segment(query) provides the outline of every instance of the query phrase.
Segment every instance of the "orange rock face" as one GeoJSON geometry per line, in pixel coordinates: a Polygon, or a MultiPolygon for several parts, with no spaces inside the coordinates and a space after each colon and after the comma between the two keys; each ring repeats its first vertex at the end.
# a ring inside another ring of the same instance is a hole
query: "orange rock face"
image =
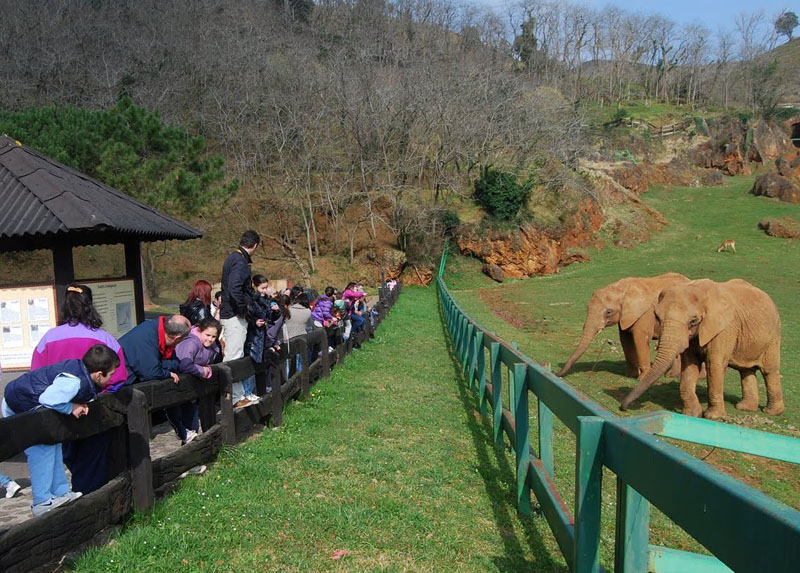
{"type": "Polygon", "coordinates": [[[473,256],[488,264],[500,266],[506,278],[522,278],[540,274],[555,274],[559,266],[580,260],[586,260],[585,256],[576,257],[567,251],[571,247],[591,245],[593,233],[602,225],[603,219],[602,215],[590,199],[580,203],[579,209],[564,227],[568,230],[557,237],[549,236],[546,232],[531,225],[524,225],[512,231],[489,230],[480,236],[474,229],[463,229],[458,238],[458,246],[461,254],[473,256]]]}

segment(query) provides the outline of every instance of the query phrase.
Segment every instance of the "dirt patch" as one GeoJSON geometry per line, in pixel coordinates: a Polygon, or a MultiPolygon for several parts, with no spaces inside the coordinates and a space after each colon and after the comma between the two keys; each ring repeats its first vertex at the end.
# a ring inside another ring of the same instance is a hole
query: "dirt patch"
{"type": "Polygon", "coordinates": [[[542,333],[549,332],[549,322],[545,319],[527,319],[523,318],[515,307],[518,302],[511,302],[505,297],[506,291],[504,288],[492,288],[488,289],[480,289],[479,295],[484,304],[498,317],[520,331],[527,332],[535,332],[542,333]]]}

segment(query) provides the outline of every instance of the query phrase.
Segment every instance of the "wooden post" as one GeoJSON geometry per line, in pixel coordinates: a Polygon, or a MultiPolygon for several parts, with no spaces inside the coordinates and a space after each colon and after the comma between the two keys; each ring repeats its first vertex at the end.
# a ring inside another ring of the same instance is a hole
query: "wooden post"
{"type": "Polygon", "coordinates": [[[545,469],[551,477],[554,477],[554,460],[553,437],[553,413],[546,405],[540,397],[538,400],[538,416],[539,456],[545,469]]]}
{"type": "Polygon", "coordinates": [[[648,570],[649,552],[649,536],[650,502],[642,496],[618,477],[617,482],[617,515],[616,522],[615,563],[614,570],[621,573],[636,573],[648,570]]]}
{"type": "Polygon", "coordinates": [[[235,421],[233,413],[232,396],[232,374],[229,366],[223,363],[219,367],[219,382],[221,417],[221,421],[223,437],[223,443],[227,445],[234,445],[236,441],[235,421]]]}
{"type": "Polygon", "coordinates": [[[284,403],[282,390],[282,386],[284,371],[283,362],[276,363],[271,363],[268,367],[272,388],[271,392],[272,414],[272,419],[273,427],[281,426],[282,422],[284,403]]]}
{"type": "Polygon", "coordinates": [[[301,367],[302,369],[300,378],[301,388],[305,398],[310,398],[310,385],[309,362],[309,355],[307,335],[295,339],[295,344],[300,346],[301,367]]]}
{"type": "Polygon", "coordinates": [[[322,353],[321,351],[322,366],[321,377],[329,377],[331,372],[330,357],[328,350],[327,338],[325,335],[323,342],[322,340],[321,345],[322,353]]]}
{"type": "Polygon", "coordinates": [[[138,324],[144,321],[145,317],[144,312],[144,285],[142,272],[141,253],[141,246],[140,242],[134,240],[124,242],[124,247],[126,276],[133,279],[134,287],[136,322],[138,324]]]}
{"type": "Polygon", "coordinates": [[[500,359],[500,344],[492,341],[490,351],[490,363],[492,384],[493,430],[495,447],[502,450],[504,446],[502,421],[503,417],[502,400],[502,373],[501,375],[502,362],[500,359]]]}
{"type": "Polygon", "coordinates": [[[155,498],[152,479],[152,463],[149,446],[151,426],[149,410],[145,394],[140,390],[134,388],[127,412],[127,418],[129,434],[130,461],[134,507],[138,511],[147,512],[152,508],[155,498]]]}
{"type": "Polygon", "coordinates": [[[576,450],[575,503],[575,537],[573,570],[583,572],[599,572],[599,554],[602,489],[602,450],[601,441],[604,422],[602,418],[591,416],[578,416],[579,427],[576,450]]]}
{"type": "Polygon", "coordinates": [[[54,279],[56,290],[56,315],[58,316],[59,310],[63,305],[64,297],[67,286],[74,281],[74,268],[72,248],[69,244],[58,244],[52,249],[53,257],[54,279]]]}
{"type": "Polygon", "coordinates": [[[524,515],[530,515],[531,510],[530,489],[528,485],[528,475],[530,460],[530,448],[529,443],[530,437],[528,399],[527,366],[523,363],[516,363],[514,367],[513,378],[515,382],[510,399],[515,406],[515,441],[517,492],[517,510],[524,515]]]}

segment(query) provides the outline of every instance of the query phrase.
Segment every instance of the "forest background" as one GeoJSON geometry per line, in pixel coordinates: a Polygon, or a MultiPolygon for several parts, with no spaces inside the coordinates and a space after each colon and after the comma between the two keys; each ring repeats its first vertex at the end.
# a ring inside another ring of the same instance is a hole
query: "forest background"
{"type": "MultiPolygon", "coordinates": [[[[0,1],[0,131],[203,229],[204,239],[187,243],[156,243],[145,249],[144,263],[150,294],[179,300],[197,277],[217,281],[222,260],[245,228],[257,228],[264,241],[253,268],[269,275],[321,286],[347,277],[371,281],[383,270],[426,269],[438,256],[443,238],[461,222],[491,215],[484,224],[512,226],[547,209],[551,220],[565,221],[586,197],[597,199],[592,180],[578,166],[593,149],[596,126],[625,116],[623,102],[681,106],[694,113],[732,113],[775,118],[789,93],[798,93],[798,43],[791,38],[798,21],[793,12],[741,14],[734,29],[716,33],[699,24],[681,26],[663,16],[634,14],[612,7],[597,9],[574,3],[525,0],[498,12],[451,0],[334,0],[142,1],[65,0],[47,3],[0,1]],[[497,194],[514,195],[510,212],[473,199],[476,179],[492,185],[497,194]]],[[[48,253],[4,254],[0,282],[52,279],[48,253]]],[[[121,255],[95,247],[76,250],[76,267],[83,278],[122,274],[121,255]]]]}

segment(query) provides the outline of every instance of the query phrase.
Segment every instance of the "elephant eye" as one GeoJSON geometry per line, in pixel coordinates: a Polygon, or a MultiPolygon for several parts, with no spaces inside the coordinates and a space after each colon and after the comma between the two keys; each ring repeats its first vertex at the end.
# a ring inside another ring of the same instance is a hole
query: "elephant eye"
{"type": "Polygon", "coordinates": [[[689,327],[694,327],[698,325],[699,323],[699,321],[697,317],[693,317],[689,322],[689,327]]]}
{"type": "Polygon", "coordinates": [[[605,314],[606,316],[610,316],[614,314],[615,311],[612,309],[609,308],[605,310],[605,314]]]}

